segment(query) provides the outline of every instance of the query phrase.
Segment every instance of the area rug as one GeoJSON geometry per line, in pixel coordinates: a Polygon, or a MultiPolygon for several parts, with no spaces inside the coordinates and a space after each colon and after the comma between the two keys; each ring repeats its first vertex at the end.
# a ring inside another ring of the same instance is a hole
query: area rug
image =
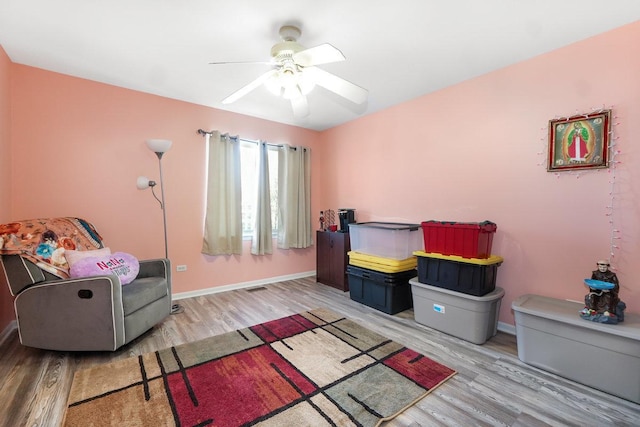
{"type": "Polygon", "coordinates": [[[455,371],[327,309],[316,309],[225,334],[155,352],[78,371],[74,376],[63,426],[297,426],[374,426],[397,415],[454,375],[455,371]]]}

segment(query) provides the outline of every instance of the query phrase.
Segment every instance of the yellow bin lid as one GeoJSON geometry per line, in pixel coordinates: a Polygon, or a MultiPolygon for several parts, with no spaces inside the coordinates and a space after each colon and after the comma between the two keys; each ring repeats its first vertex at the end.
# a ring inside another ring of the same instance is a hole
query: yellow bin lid
{"type": "Polygon", "coordinates": [[[481,265],[491,265],[501,263],[503,262],[503,258],[496,255],[492,255],[488,258],[484,259],[476,258],[465,258],[460,256],[454,255],[445,255],[437,253],[427,253],[423,251],[414,251],[413,254],[419,257],[425,257],[434,258],[467,263],[481,265]]]}
{"type": "Polygon", "coordinates": [[[413,258],[415,262],[413,265],[399,266],[390,266],[382,264],[363,261],[356,259],[349,259],[349,265],[364,268],[375,271],[386,273],[398,273],[413,270],[417,268],[417,259],[413,258]]]}
{"type": "Polygon", "coordinates": [[[358,252],[354,251],[349,251],[348,254],[350,260],[356,260],[364,262],[371,263],[379,264],[392,267],[407,267],[411,266],[415,267],[417,264],[417,259],[413,256],[409,258],[401,260],[376,256],[368,254],[358,252]]]}

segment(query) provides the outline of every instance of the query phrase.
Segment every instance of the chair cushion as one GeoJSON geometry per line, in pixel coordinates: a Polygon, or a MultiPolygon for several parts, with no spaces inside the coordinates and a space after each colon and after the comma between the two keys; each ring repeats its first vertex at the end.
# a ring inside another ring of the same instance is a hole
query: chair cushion
{"type": "Polygon", "coordinates": [[[162,277],[149,277],[147,278],[141,278],[134,280],[130,285],[122,287],[122,295],[124,314],[126,316],[132,313],[154,301],[162,298],[168,294],[168,285],[166,279],[162,277]]]}

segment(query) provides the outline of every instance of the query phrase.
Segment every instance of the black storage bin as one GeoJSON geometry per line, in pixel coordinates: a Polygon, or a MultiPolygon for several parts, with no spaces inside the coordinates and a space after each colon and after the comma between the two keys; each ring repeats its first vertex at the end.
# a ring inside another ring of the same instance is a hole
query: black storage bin
{"type": "Polygon", "coordinates": [[[395,273],[384,273],[369,269],[348,265],[347,270],[349,284],[350,298],[355,301],[389,314],[395,314],[413,307],[412,294],[411,286],[408,281],[416,276],[417,272],[415,269],[407,271],[395,273]]]}
{"type": "Polygon", "coordinates": [[[497,268],[502,264],[502,258],[495,256],[485,260],[480,264],[469,261],[470,262],[459,261],[427,256],[418,256],[418,279],[420,283],[447,289],[474,296],[483,296],[495,290],[496,284],[497,268]]]}

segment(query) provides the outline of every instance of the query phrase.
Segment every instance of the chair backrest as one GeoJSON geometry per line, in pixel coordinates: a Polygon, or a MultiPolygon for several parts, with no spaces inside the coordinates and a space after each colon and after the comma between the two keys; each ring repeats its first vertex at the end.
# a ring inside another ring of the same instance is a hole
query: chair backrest
{"type": "Polygon", "coordinates": [[[0,282],[6,283],[10,290],[12,295],[16,296],[26,288],[43,281],[54,280],[68,277],[68,267],[62,254],[67,250],[93,250],[103,247],[101,237],[92,224],[83,219],[74,217],[61,217],[57,218],[44,218],[16,221],[0,225],[0,282]]]}
{"type": "Polygon", "coordinates": [[[0,282],[6,283],[12,295],[15,296],[25,289],[37,283],[45,281],[45,276],[43,271],[33,263],[19,255],[0,255],[0,282]]]}

